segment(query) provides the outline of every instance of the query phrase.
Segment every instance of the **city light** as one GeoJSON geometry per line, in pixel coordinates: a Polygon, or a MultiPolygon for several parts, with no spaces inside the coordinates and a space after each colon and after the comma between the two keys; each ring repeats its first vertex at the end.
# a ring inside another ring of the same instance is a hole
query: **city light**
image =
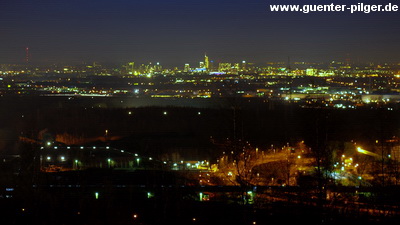
{"type": "Polygon", "coordinates": [[[147,1],[25,1],[0,2],[0,169],[0,203],[2,224],[130,224],[134,225],[183,224],[257,225],[262,224],[396,224],[400,219],[400,51],[399,1],[331,1],[167,1],[163,0],[147,1]]]}
{"type": "Polygon", "coordinates": [[[379,157],[379,155],[375,153],[365,150],[360,147],[357,147],[357,152],[367,155],[369,155],[375,157],[379,157]]]}

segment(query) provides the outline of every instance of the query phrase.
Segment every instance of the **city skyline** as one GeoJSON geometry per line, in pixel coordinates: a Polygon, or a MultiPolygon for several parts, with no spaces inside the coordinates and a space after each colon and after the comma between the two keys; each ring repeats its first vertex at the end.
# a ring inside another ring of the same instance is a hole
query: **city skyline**
{"type": "Polygon", "coordinates": [[[190,59],[183,61],[171,63],[167,61],[161,61],[156,59],[149,61],[142,58],[129,59],[122,61],[103,61],[91,60],[75,62],[66,62],[62,61],[58,62],[38,62],[32,61],[31,51],[29,47],[23,49],[25,55],[23,57],[19,62],[0,62],[0,66],[4,67],[2,69],[15,67],[28,69],[35,67],[39,68],[48,67],[80,67],[82,66],[87,67],[91,66],[113,68],[115,69],[128,66],[134,69],[144,66],[159,66],[165,69],[181,70],[182,69],[189,68],[193,69],[204,68],[208,71],[217,71],[218,67],[223,64],[232,64],[230,65],[241,64],[259,68],[264,68],[272,66],[294,69],[299,68],[328,68],[334,65],[339,65],[344,66],[357,68],[358,67],[377,67],[379,68],[389,66],[393,69],[395,69],[400,66],[400,62],[394,61],[356,61],[351,58],[335,59],[337,58],[326,59],[326,61],[302,61],[297,58],[293,59],[290,55],[285,57],[273,60],[265,61],[251,61],[244,57],[238,57],[238,59],[230,60],[226,60],[216,59],[212,56],[206,53],[198,55],[190,59]]]}
{"type": "MultiPolygon", "coordinates": [[[[143,61],[161,62],[165,65],[175,65],[181,62],[193,63],[202,60],[199,56],[207,52],[215,61],[249,61],[257,63],[268,61],[286,61],[288,56],[299,61],[307,61],[326,62],[331,60],[359,62],[399,62],[398,53],[400,32],[394,28],[399,27],[396,12],[364,13],[353,14],[342,12],[331,13],[325,12],[305,14],[290,12],[284,13],[269,12],[267,8],[269,3],[280,4],[296,4],[296,1],[273,1],[269,2],[236,0],[232,1],[182,1],[178,0],[166,2],[157,0],[149,2],[139,1],[66,1],[33,3],[28,1],[1,2],[0,31],[0,63],[22,63],[26,61],[26,48],[29,47],[29,63],[75,63],[93,61],[116,63],[143,59],[143,61]]],[[[382,4],[389,1],[378,1],[382,4]]],[[[334,4],[344,3],[339,1],[334,4]]]]}

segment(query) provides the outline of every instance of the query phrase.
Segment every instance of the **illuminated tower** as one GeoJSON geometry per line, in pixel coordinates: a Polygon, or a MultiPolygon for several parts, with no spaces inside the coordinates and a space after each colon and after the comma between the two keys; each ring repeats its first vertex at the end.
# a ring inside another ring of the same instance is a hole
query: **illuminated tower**
{"type": "Polygon", "coordinates": [[[210,64],[208,56],[205,54],[204,64],[204,68],[207,70],[211,69],[210,68],[210,64]]]}
{"type": "Polygon", "coordinates": [[[26,47],[25,50],[25,54],[26,52],[25,57],[25,62],[28,63],[29,63],[29,47],[26,47]]]}
{"type": "Polygon", "coordinates": [[[162,67],[158,61],[154,67],[155,72],[161,72],[162,71],[162,67]]]}

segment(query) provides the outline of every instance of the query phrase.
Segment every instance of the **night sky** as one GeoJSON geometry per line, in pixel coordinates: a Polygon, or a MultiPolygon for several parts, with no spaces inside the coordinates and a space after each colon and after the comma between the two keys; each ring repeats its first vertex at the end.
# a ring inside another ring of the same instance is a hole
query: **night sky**
{"type": "MultiPolygon", "coordinates": [[[[275,0],[271,1],[251,0],[76,0],[0,0],[0,63],[24,63],[25,47],[30,47],[30,63],[62,63],[99,62],[122,63],[129,61],[142,62],[159,62],[164,65],[180,65],[201,61],[205,52],[216,62],[230,61],[235,62],[244,60],[259,63],[270,61],[286,61],[288,56],[294,61],[324,62],[349,59],[353,62],[400,62],[400,12],[363,14],[346,12],[340,13],[278,13],[269,11],[269,4],[342,4],[354,4],[362,1],[346,0],[329,1],[325,0],[275,0]]],[[[361,0],[366,3],[384,4],[388,2],[399,3],[395,0],[361,0]]]]}

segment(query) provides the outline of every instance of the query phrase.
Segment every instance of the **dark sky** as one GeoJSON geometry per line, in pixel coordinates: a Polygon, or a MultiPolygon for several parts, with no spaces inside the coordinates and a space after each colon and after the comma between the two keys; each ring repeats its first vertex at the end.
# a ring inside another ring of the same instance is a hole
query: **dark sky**
{"type": "MultiPolygon", "coordinates": [[[[269,11],[269,4],[324,4],[337,3],[354,4],[358,2],[383,4],[391,1],[385,0],[331,0],[275,0],[271,1],[255,0],[71,0],[0,0],[0,63],[23,63],[25,54],[25,47],[30,46],[31,63],[77,63],[94,61],[120,63],[129,61],[142,62],[159,62],[165,65],[173,64],[180,65],[201,61],[205,51],[215,62],[246,60],[250,62],[285,61],[289,55],[292,61],[309,61],[320,62],[349,59],[354,62],[383,61],[396,62],[400,61],[400,12],[372,13],[368,14],[347,12],[341,13],[274,13],[269,11]]],[[[391,0],[394,4],[399,1],[391,0]]]]}

